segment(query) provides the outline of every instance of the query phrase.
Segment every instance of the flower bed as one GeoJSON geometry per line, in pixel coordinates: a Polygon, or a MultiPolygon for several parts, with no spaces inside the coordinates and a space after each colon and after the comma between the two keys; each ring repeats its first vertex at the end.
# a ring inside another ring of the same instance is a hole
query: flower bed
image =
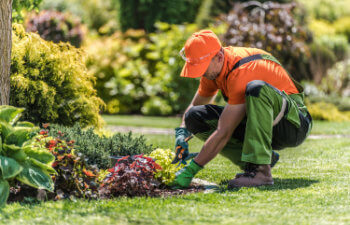
{"type": "Polygon", "coordinates": [[[45,149],[54,156],[51,166],[56,172],[51,175],[53,182],[54,192],[47,192],[30,187],[19,182],[12,183],[10,190],[9,201],[26,201],[33,202],[37,199],[44,200],[53,200],[83,198],[90,199],[107,199],[120,196],[135,197],[143,196],[154,197],[164,197],[198,192],[204,190],[204,185],[198,184],[193,184],[187,189],[172,190],[169,185],[175,178],[175,172],[184,167],[183,166],[177,167],[170,163],[175,154],[170,150],[157,149],[153,151],[147,156],[142,154],[120,157],[112,168],[104,170],[87,163],[88,161],[84,155],[75,151],[75,142],[72,140],[68,142],[62,139],[64,133],[60,132],[58,137],[49,136],[48,124],[44,124],[42,129],[35,138],[31,148],[45,149]]]}

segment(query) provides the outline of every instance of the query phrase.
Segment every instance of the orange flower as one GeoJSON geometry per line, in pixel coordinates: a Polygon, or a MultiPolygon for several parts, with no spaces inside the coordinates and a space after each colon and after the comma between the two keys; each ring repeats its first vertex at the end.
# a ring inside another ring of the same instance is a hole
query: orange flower
{"type": "Polygon", "coordinates": [[[83,170],[84,174],[90,177],[94,177],[95,176],[91,171],[84,169],[83,170]]]}

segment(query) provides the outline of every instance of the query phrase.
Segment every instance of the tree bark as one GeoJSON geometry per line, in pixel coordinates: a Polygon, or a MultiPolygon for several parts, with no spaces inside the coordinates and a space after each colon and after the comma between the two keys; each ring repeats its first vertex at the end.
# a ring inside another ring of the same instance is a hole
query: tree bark
{"type": "Polygon", "coordinates": [[[10,73],[11,59],[12,37],[12,29],[11,25],[12,21],[12,0],[0,0],[0,105],[9,105],[10,93],[10,73]]]}

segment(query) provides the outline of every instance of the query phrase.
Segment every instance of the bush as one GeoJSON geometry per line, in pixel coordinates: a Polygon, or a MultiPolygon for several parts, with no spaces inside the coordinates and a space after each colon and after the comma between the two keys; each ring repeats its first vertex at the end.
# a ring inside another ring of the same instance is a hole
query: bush
{"type": "Polygon", "coordinates": [[[329,36],[323,35],[315,38],[314,42],[310,46],[311,53],[310,62],[310,67],[313,75],[313,79],[316,84],[320,84],[323,78],[327,76],[327,70],[331,68],[337,61],[342,60],[347,56],[348,50],[348,45],[347,40],[345,36],[339,35],[329,36]]]}
{"type": "MultiPolygon", "coordinates": [[[[198,29],[195,25],[171,25],[163,23],[157,23],[158,32],[147,35],[141,30],[130,30],[124,34],[117,32],[111,37],[107,37],[97,40],[88,40],[86,48],[89,55],[87,65],[91,73],[95,74],[97,78],[96,88],[100,97],[107,103],[108,113],[138,113],[142,112],[148,115],[160,112],[161,115],[167,115],[181,112],[187,107],[197,89],[198,80],[182,78],[179,76],[184,62],[178,54],[188,37],[198,29]],[[109,46],[108,50],[104,46],[109,46]]],[[[211,28],[218,34],[222,33],[222,27],[217,28],[211,28]]]]}
{"type": "Polygon", "coordinates": [[[45,148],[54,155],[55,160],[52,164],[52,166],[57,172],[57,174],[53,176],[55,191],[54,197],[56,200],[61,199],[85,198],[92,199],[96,199],[98,196],[99,181],[97,180],[99,171],[98,168],[94,168],[86,164],[84,157],[79,157],[75,152],[73,141],[67,142],[61,139],[61,135],[55,138],[48,136],[48,131],[44,129],[40,131],[40,135],[36,139],[34,145],[41,148],[45,148]]]}
{"type": "Polygon", "coordinates": [[[41,10],[53,10],[63,12],[68,12],[82,19],[82,23],[86,24],[91,31],[97,32],[101,35],[108,35],[113,33],[120,28],[117,19],[117,12],[115,4],[113,4],[112,0],[56,0],[43,0],[43,4],[41,4],[41,10]]]}
{"type": "Polygon", "coordinates": [[[78,18],[74,17],[70,14],[53,11],[41,11],[39,14],[33,13],[28,16],[25,25],[27,32],[37,32],[43,39],[57,43],[61,42],[69,42],[76,47],[80,47],[83,39],[84,33],[83,28],[78,18]]]}
{"type": "MultiPolygon", "coordinates": [[[[321,88],[328,94],[336,94],[339,96],[350,97],[350,59],[346,59],[346,60],[338,62],[330,69],[327,72],[327,76],[323,78],[321,88]]],[[[350,106],[350,101],[349,104],[350,106]]]]}
{"type": "Polygon", "coordinates": [[[166,185],[170,185],[175,179],[175,173],[184,167],[183,163],[178,167],[177,168],[177,164],[171,164],[171,163],[175,156],[175,153],[173,152],[169,149],[163,150],[165,149],[160,149],[158,148],[151,152],[152,153],[148,156],[156,160],[156,162],[161,168],[162,169],[157,169],[155,173],[155,178],[156,178],[162,183],[166,185]]]}
{"type": "Polygon", "coordinates": [[[337,1],[331,0],[310,0],[306,1],[302,0],[298,0],[301,4],[305,5],[309,14],[310,14],[312,18],[314,18],[327,21],[332,22],[338,19],[339,18],[350,15],[350,10],[349,6],[350,4],[350,0],[335,0],[337,1]]]}
{"type": "Polygon", "coordinates": [[[154,196],[155,194],[154,190],[161,184],[155,179],[154,174],[157,169],[162,169],[158,164],[154,162],[151,158],[140,155],[136,155],[134,156],[126,156],[118,160],[116,164],[109,170],[110,174],[104,179],[100,187],[99,192],[100,196],[104,198],[123,196],[127,196],[131,197],[136,196],[154,196]]]}
{"type": "Polygon", "coordinates": [[[49,128],[49,136],[60,137],[67,142],[74,141],[76,151],[84,155],[86,159],[88,164],[92,165],[96,165],[98,168],[103,169],[111,168],[111,163],[110,156],[118,156],[135,155],[143,153],[146,154],[150,153],[152,150],[152,146],[146,144],[146,140],[143,136],[137,137],[133,137],[131,133],[125,134],[116,133],[110,137],[102,136],[101,138],[99,135],[95,134],[92,128],[84,130],[77,124],[72,127],[67,127],[53,124],[49,128]]]}
{"type": "Polygon", "coordinates": [[[101,126],[102,119],[98,113],[104,104],[102,100],[96,96],[96,90],[92,87],[95,80],[93,75],[89,74],[84,63],[85,55],[83,51],[64,43],[56,44],[41,39],[37,34],[31,33],[25,33],[24,28],[20,25],[13,25],[13,39],[11,69],[11,89],[10,104],[15,106],[27,108],[22,117],[37,124],[45,122],[58,123],[70,126],[77,122],[84,126],[90,125],[101,126]]]}
{"type": "Polygon", "coordinates": [[[118,9],[119,13],[119,22],[122,30],[125,31],[131,28],[134,29],[143,29],[149,32],[153,32],[157,28],[153,25],[158,21],[164,22],[172,24],[181,24],[185,22],[194,22],[201,2],[200,0],[151,0],[143,1],[145,0],[114,0],[115,4],[119,5],[118,9]]]}
{"type": "Polygon", "coordinates": [[[338,110],[336,106],[330,103],[322,102],[316,102],[318,103],[308,104],[308,110],[314,120],[318,120],[337,121],[350,121],[350,116],[345,113],[343,113],[338,110]]]}
{"type": "Polygon", "coordinates": [[[350,16],[345,17],[341,18],[336,21],[335,21],[334,25],[336,33],[344,35],[347,37],[348,42],[350,42],[350,16]]]}
{"type": "Polygon", "coordinates": [[[222,21],[229,26],[224,36],[223,41],[226,45],[261,48],[269,52],[276,57],[291,74],[298,80],[311,78],[309,70],[308,61],[309,51],[307,43],[311,41],[310,36],[304,25],[298,22],[294,17],[295,4],[280,4],[272,2],[267,2],[262,4],[255,2],[250,2],[246,3],[239,3],[235,4],[233,10],[226,15],[222,17],[222,21]]]}

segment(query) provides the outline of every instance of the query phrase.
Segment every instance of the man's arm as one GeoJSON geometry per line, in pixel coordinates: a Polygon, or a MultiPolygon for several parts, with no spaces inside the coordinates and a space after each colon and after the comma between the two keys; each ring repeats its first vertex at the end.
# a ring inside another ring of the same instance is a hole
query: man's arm
{"type": "Polygon", "coordinates": [[[195,95],[192,100],[192,101],[185,111],[182,118],[182,122],[180,126],[181,127],[185,127],[185,120],[184,120],[186,112],[193,106],[200,105],[210,104],[214,99],[216,96],[216,95],[209,97],[204,97],[199,95],[197,91],[195,95]]]}
{"type": "Polygon", "coordinates": [[[213,133],[206,141],[203,146],[200,152],[194,160],[198,165],[203,166],[213,159],[222,149],[227,143],[231,137],[234,131],[244,117],[246,113],[246,109],[244,104],[233,105],[227,104],[224,109],[219,119],[218,124],[218,128],[213,133]]]}

